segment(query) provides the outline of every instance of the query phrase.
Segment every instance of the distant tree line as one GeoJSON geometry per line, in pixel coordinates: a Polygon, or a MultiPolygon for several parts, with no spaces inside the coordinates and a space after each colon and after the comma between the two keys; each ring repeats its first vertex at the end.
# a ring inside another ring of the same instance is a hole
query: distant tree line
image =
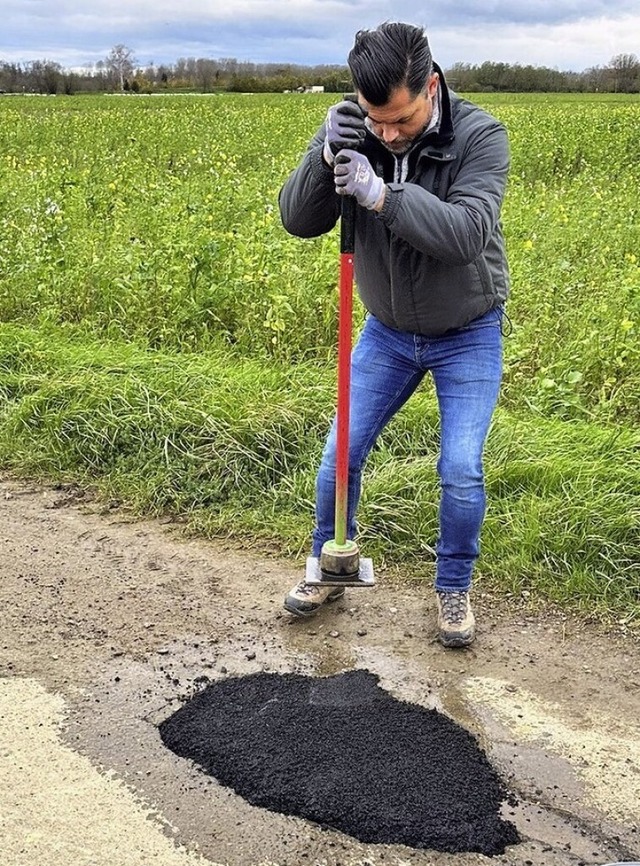
{"type": "Polygon", "coordinates": [[[620,54],[613,57],[606,66],[590,68],[582,72],[562,72],[551,68],[528,65],[488,62],[478,65],[457,63],[445,72],[448,82],[461,92],[609,92],[632,93],[640,92],[640,62],[635,54],[620,54]]]}
{"type": "MultiPolygon", "coordinates": [[[[173,64],[138,65],[131,49],[120,43],[114,47],[106,58],[81,71],[64,69],[60,64],[44,59],[21,64],[0,60],[0,92],[11,93],[71,94],[85,92],[128,92],[132,93],[173,92],[267,92],[300,91],[318,85],[328,92],[344,92],[352,87],[347,66],[326,65],[306,66],[287,64],[256,64],[233,59],[180,58],[173,64]]],[[[640,61],[635,54],[618,54],[604,67],[594,67],[581,72],[564,72],[546,67],[490,62],[479,64],[456,63],[444,73],[452,87],[461,92],[604,92],[640,93],[640,61]]]]}

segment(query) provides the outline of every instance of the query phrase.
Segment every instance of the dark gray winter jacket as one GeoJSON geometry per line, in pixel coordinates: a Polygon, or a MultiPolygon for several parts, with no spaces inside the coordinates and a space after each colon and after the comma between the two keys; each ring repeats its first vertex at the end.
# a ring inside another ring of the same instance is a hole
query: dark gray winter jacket
{"type": "MultiPolygon", "coordinates": [[[[449,91],[440,72],[441,112],[439,127],[422,135],[408,154],[396,158],[369,131],[361,150],[387,184],[385,203],[380,214],[358,207],[356,217],[355,277],[359,294],[366,308],[388,327],[431,337],[462,326],[503,303],[509,292],[509,278],[500,215],[510,159],[505,127],[485,111],[449,91]],[[405,182],[396,182],[399,161],[404,158],[408,163],[405,182]]],[[[301,162],[286,181],[280,193],[280,213],[287,231],[299,237],[315,237],[332,229],[340,215],[340,198],[335,192],[332,170],[321,159],[325,132],[324,124],[313,138],[301,162]]]]}

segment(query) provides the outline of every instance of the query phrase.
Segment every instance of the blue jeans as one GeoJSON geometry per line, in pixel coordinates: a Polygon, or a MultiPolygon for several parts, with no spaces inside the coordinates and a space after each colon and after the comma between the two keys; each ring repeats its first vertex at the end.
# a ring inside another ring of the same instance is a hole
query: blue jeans
{"type": "MultiPolygon", "coordinates": [[[[381,431],[413,393],[428,371],[433,376],[440,414],[440,453],[437,466],[441,487],[439,518],[439,535],[436,546],[436,589],[445,591],[466,590],[470,588],[473,567],[479,553],[479,537],[485,511],[482,453],[499,391],[502,372],[502,309],[491,311],[462,328],[438,337],[425,337],[391,329],[369,314],[352,355],[347,536],[354,539],[356,532],[355,516],[360,495],[363,465],[381,431]]],[[[334,419],[323,453],[316,484],[316,526],[313,532],[312,555],[318,556],[325,541],[334,538],[336,424],[334,419]]]]}

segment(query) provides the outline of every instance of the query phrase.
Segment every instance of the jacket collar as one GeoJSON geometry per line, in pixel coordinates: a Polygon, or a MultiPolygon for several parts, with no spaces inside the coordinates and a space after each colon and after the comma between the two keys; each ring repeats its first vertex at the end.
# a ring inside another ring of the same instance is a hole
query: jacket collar
{"type": "Polygon", "coordinates": [[[450,94],[442,69],[434,62],[433,67],[435,72],[437,72],[439,77],[440,101],[440,120],[438,127],[424,134],[424,142],[437,147],[443,147],[453,141],[454,137],[454,131],[453,127],[450,94]]]}

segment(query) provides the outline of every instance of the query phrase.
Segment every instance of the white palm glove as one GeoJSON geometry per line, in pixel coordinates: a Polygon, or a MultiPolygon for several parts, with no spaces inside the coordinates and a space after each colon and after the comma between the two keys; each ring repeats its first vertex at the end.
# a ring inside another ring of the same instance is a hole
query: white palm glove
{"type": "Polygon", "coordinates": [[[374,171],[367,157],[353,150],[344,149],[335,157],[334,177],[336,192],[341,195],[352,195],[360,205],[368,209],[374,209],[379,202],[384,192],[384,182],[374,171]]]}
{"type": "Polygon", "coordinates": [[[345,100],[329,108],[325,122],[326,132],[323,150],[323,158],[328,165],[333,166],[336,154],[344,148],[357,148],[362,142],[365,136],[365,114],[357,103],[345,100]]]}

